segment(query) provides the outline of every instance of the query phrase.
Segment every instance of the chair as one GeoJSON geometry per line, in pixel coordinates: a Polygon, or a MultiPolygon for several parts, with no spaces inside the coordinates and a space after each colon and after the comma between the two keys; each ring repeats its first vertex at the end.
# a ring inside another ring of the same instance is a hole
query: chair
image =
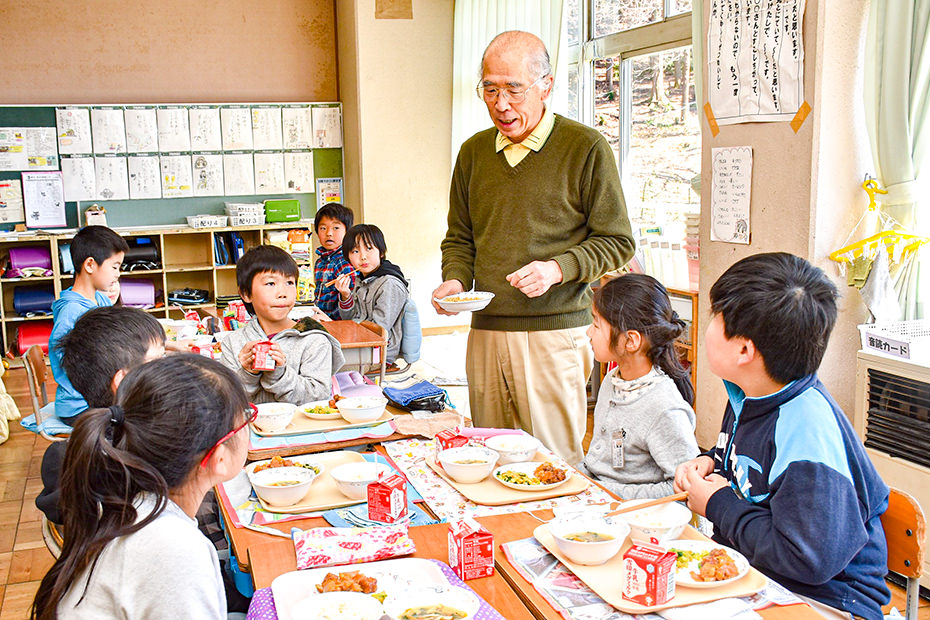
{"type": "Polygon", "coordinates": [[[66,441],[67,436],[50,435],[43,430],[43,424],[48,418],[41,410],[49,403],[48,398],[46,384],[48,377],[48,370],[42,348],[38,345],[31,345],[21,357],[26,374],[32,404],[40,434],[44,438],[51,441],[66,441]]]}
{"type": "Polygon", "coordinates": [[[888,507],[881,519],[886,538],[888,554],[887,565],[889,571],[894,571],[906,578],[906,595],[905,618],[909,620],[917,620],[920,582],[924,560],[925,520],[923,510],[916,500],[906,492],[891,488],[888,507]]]}

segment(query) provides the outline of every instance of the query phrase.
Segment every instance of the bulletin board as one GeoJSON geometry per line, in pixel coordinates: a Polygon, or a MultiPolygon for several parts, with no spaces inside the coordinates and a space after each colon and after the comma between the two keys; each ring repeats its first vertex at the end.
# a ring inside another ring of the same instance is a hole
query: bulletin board
{"type": "MultiPolygon", "coordinates": [[[[343,179],[342,106],[337,102],[296,102],[292,103],[62,105],[0,106],[0,186],[21,180],[23,172],[60,172],[63,180],[66,226],[75,228],[83,224],[78,214],[94,203],[106,208],[108,225],[113,227],[184,224],[187,215],[224,214],[225,202],[259,202],[266,199],[291,198],[300,200],[302,218],[312,218],[317,208],[317,179],[343,179]]],[[[8,216],[0,219],[0,230],[9,230],[25,219],[8,216]]]]}

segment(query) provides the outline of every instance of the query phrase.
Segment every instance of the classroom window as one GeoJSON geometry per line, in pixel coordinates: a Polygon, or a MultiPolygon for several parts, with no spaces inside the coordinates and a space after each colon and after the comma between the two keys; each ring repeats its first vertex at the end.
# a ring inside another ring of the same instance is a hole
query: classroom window
{"type": "Polygon", "coordinates": [[[601,131],[614,151],[623,183],[629,214],[641,248],[638,257],[645,270],[673,288],[688,288],[686,242],[696,246],[694,229],[688,240],[687,219],[700,211],[699,189],[701,149],[691,49],[691,0],[566,0],[569,31],[576,30],[582,34],[577,42],[569,41],[568,114],[601,131]]]}

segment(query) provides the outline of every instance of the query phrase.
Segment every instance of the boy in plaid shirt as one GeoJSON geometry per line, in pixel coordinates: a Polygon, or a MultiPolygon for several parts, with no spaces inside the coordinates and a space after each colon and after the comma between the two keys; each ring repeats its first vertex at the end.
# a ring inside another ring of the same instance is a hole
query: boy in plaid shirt
{"type": "Polygon", "coordinates": [[[353,226],[354,221],[353,212],[341,204],[331,202],[318,210],[315,216],[314,225],[321,245],[316,250],[318,257],[315,263],[316,305],[321,311],[334,320],[339,320],[339,294],[332,282],[341,275],[350,274],[350,289],[355,287],[355,270],[344,257],[342,250],[343,239],[347,230],[353,226]]]}

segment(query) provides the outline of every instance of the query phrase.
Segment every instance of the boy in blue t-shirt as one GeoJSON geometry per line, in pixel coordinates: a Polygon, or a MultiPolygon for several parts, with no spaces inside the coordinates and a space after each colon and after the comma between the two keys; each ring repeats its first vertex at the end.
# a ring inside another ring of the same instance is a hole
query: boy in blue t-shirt
{"type": "Polygon", "coordinates": [[[679,466],[675,475],[675,491],[688,491],[688,506],[714,523],[714,539],[739,551],[761,572],[832,614],[878,620],[891,595],[885,583],[887,548],[880,518],[887,508],[889,491],[872,464],[852,426],[816,375],[837,315],[837,289],[822,271],[803,259],[785,252],[750,255],[729,268],[710,289],[712,318],[704,338],[709,369],[723,379],[729,399],[715,448],[679,466]]]}
{"type": "MultiPolygon", "coordinates": [[[[58,385],[54,406],[55,415],[67,424],[73,425],[77,416],[88,408],[87,402],[71,384],[61,362],[62,353],[57,345],[64,335],[71,331],[76,321],[86,312],[95,307],[113,305],[106,292],[120,278],[120,268],[125,254],[129,249],[125,239],[106,226],[87,226],[78,231],[71,242],[70,250],[75,272],[73,285],[62,293],[52,306],[54,323],[49,343],[49,355],[52,372],[58,385]]],[[[99,345],[105,347],[107,343],[103,342],[99,345]]]]}
{"type": "Polygon", "coordinates": [[[355,270],[345,258],[342,250],[343,240],[347,230],[353,226],[354,218],[352,211],[339,203],[330,203],[318,210],[314,219],[314,226],[321,246],[315,250],[318,256],[314,267],[315,291],[315,304],[319,310],[334,320],[340,320],[339,305],[339,294],[333,283],[341,275],[350,274],[350,290],[355,284],[355,270]]]}

